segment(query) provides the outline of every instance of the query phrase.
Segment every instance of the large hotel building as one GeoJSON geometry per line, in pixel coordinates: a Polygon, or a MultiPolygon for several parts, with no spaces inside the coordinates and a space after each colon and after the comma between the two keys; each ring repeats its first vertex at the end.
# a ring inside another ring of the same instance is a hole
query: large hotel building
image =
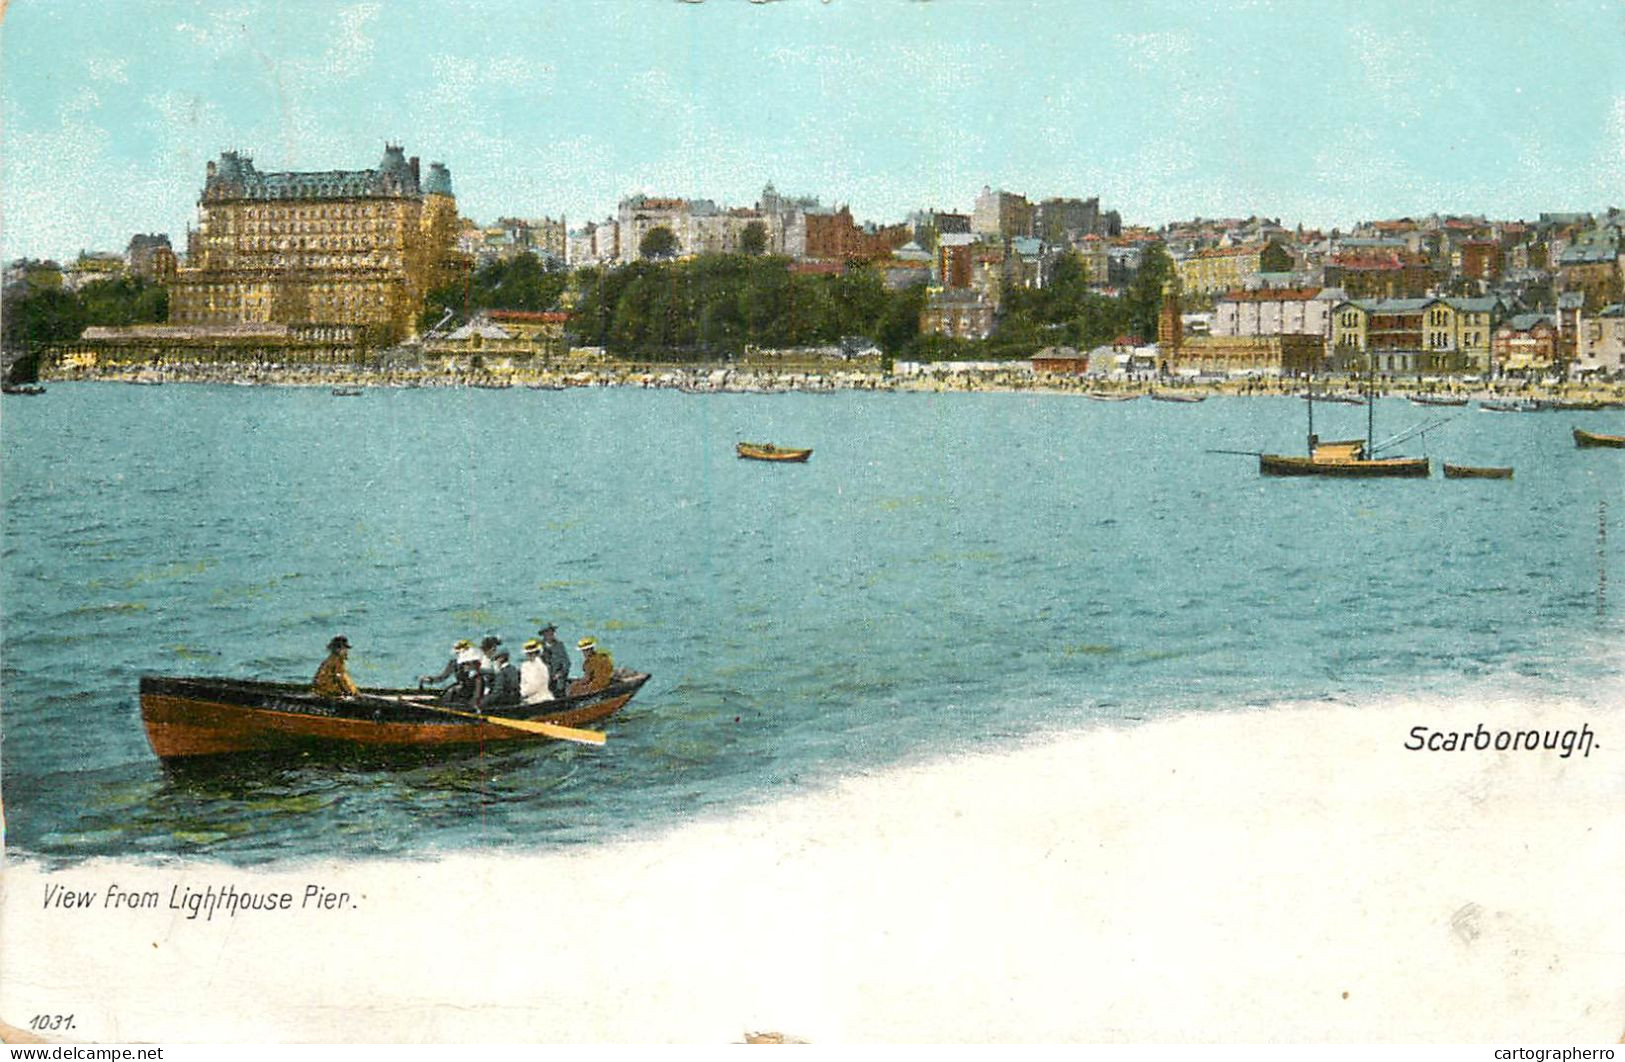
{"type": "Polygon", "coordinates": [[[378,168],[358,171],[260,172],[246,156],[230,151],[208,164],[197,229],[189,235],[187,266],[177,270],[170,287],[170,325],[208,326],[258,324],[360,326],[377,341],[390,342],[413,334],[426,294],[441,283],[455,242],[457,218],[449,171],[442,163],[430,163],[424,176],[417,157],[407,158],[400,146],[388,144],[378,168]]]}

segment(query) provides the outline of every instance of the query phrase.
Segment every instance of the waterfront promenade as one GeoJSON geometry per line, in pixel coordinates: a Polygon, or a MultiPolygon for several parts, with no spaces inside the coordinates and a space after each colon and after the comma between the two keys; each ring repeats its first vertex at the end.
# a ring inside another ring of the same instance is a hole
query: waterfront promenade
{"type": "MultiPolygon", "coordinates": [[[[1129,395],[1148,395],[1155,392],[1197,396],[1302,394],[1309,385],[1303,377],[1246,376],[1217,379],[1155,376],[1103,376],[1036,372],[1017,361],[1008,368],[923,367],[920,371],[904,373],[830,365],[817,367],[775,368],[758,365],[560,364],[509,371],[475,371],[435,368],[366,369],[353,366],[264,367],[223,364],[173,365],[160,368],[56,369],[41,374],[44,381],[88,380],[134,383],[187,383],[248,386],[533,389],[616,387],[677,390],[692,393],[758,393],[864,391],[911,392],[1030,392],[1129,395]]],[[[1560,402],[1625,402],[1625,380],[1549,382],[1511,378],[1485,380],[1475,377],[1423,376],[1378,377],[1377,394],[1396,398],[1425,393],[1488,399],[1518,397],[1560,402]]],[[[1359,375],[1327,374],[1314,377],[1315,393],[1363,393],[1367,382],[1359,375]]]]}

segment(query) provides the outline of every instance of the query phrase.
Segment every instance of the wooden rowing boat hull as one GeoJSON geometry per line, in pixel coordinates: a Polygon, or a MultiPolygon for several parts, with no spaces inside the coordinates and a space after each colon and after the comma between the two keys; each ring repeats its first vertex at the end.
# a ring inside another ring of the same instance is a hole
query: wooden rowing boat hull
{"type": "MultiPolygon", "coordinates": [[[[452,716],[400,699],[422,695],[416,690],[363,690],[361,696],[348,700],[316,697],[307,686],[222,679],[141,676],[140,707],[147,738],[155,754],[165,761],[232,754],[285,752],[316,747],[363,749],[429,749],[548,738],[498,724],[452,716]]],[[[618,680],[602,691],[538,705],[498,710],[503,717],[578,727],[603,720],[623,708],[650,677],[642,673],[618,680]]]]}
{"type": "Polygon", "coordinates": [[[1513,478],[1513,467],[1503,467],[1460,466],[1446,463],[1442,465],[1444,478],[1509,479],[1513,478]]]}
{"type": "Polygon", "coordinates": [[[812,449],[783,449],[748,443],[738,443],[735,449],[740,458],[753,460],[794,463],[805,463],[812,454],[812,449]]]}
{"type": "Polygon", "coordinates": [[[1574,427],[1572,431],[1576,446],[1582,448],[1604,447],[1609,448],[1625,448],[1625,436],[1590,432],[1574,427]]]}
{"type": "Polygon", "coordinates": [[[1261,474],[1276,476],[1308,476],[1338,478],[1424,478],[1430,476],[1430,464],[1428,458],[1383,458],[1368,460],[1331,459],[1264,454],[1259,457],[1261,474]]]}

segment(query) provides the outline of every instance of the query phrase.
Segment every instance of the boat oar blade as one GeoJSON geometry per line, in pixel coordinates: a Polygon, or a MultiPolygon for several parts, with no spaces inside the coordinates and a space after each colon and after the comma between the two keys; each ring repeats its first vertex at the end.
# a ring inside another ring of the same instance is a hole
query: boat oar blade
{"type": "Polygon", "coordinates": [[[529,720],[513,719],[452,708],[438,704],[427,698],[400,697],[402,702],[450,715],[537,734],[555,739],[595,745],[605,745],[608,736],[603,732],[570,727],[558,724],[529,720]]]}
{"type": "Polygon", "coordinates": [[[607,735],[603,732],[570,727],[557,724],[524,720],[514,720],[491,716],[483,716],[485,721],[543,735],[557,739],[587,744],[602,745],[606,743],[607,735]]]}

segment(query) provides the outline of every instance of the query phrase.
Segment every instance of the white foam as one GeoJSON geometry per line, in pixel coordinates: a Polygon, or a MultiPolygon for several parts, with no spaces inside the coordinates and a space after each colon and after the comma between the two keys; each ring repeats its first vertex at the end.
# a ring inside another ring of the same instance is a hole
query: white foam
{"type": "Polygon", "coordinates": [[[106,1040],[727,1041],[764,1029],[814,1041],[1616,1041],[1625,1022],[1625,924],[1616,911],[1625,869],[1625,729],[1618,709],[1591,702],[1439,699],[1185,715],[853,778],[824,791],[690,825],[653,839],[526,857],[473,853],[437,862],[318,865],[251,873],[212,863],[153,868],[101,861],[56,873],[14,862],[6,872],[0,1008],[6,1019],[72,1006],[85,1038],[106,1040]],[[126,888],[221,884],[300,890],[311,881],[357,893],[355,910],[188,922],[176,912],[41,911],[45,882],[97,889],[116,879],[126,888]],[[1407,752],[1410,727],[1468,729],[1589,726],[1596,736],[1592,755],[1407,752]]]}

